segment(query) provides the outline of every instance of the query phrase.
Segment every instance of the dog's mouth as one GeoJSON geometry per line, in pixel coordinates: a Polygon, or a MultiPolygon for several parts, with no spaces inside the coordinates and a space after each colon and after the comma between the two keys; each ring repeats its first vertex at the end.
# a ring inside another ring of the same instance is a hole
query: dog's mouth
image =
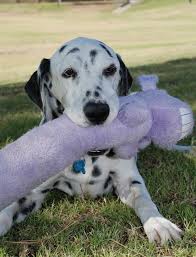
{"type": "Polygon", "coordinates": [[[88,155],[93,157],[98,156],[105,154],[108,150],[109,149],[102,149],[100,150],[90,151],[87,153],[88,155]]]}

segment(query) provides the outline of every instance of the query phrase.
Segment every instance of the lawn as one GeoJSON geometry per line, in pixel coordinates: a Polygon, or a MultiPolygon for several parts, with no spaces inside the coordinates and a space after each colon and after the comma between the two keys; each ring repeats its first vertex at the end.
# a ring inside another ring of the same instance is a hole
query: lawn
{"type": "MultiPolygon", "coordinates": [[[[167,89],[169,93],[189,102],[196,114],[196,1],[189,5],[187,0],[147,0],[141,4],[131,8],[120,16],[112,13],[114,6],[82,6],[63,5],[60,9],[56,4],[0,5],[0,141],[1,147],[17,138],[31,128],[39,123],[40,117],[39,111],[28,99],[23,90],[25,81],[36,68],[43,57],[49,57],[58,46],[67,40],[79,36],[85,36],[97,38],[107,43],[119,52],[132,72],[133,77],[143,73],[156,73],[160,78],[160,87],[167,89]]],[[[196,213],[195,209],[196,195],[196,157],[192,154],[173,153],[150,147],[139,155],[138,165],[153,199],[157,204],[162,213],[180,226],[185,232],[183,240],[174,244],[169,244],[162,247],[149,244],[138,219],[132,210],[125,206],[112,196],[95,201],[88,199],[70,199],[60,192],[51,193],[41,210],[31,216],[24,222],[15,226],[7,235],[0,239],[0,257],[10,256],[31,257],[35,256],[42,257],[74,257],[79,256],[92,257],[149,257],[168,256],[191,257],[196,256],[196,213]]],[[[193,134],[183,143],[194,144],[193,134]]],[[[137,88],[134,83],[133,90],[137,88]]]]}

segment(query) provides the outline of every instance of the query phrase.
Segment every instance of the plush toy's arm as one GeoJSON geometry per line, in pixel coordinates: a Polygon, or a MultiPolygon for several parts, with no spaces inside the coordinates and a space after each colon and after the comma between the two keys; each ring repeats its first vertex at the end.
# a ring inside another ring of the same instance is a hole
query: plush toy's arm
{"type": "Polygon", "coordinates": [[[162,147],[170,149],[180,140],[191,134],[194,125],[193,114],[191,109],[189,105],[177,98],[171,96],[165,91],[156,89],[156,84],[159,78],[155,75],[144,75],[139,77],[138,81],[140,85],[144,92],[137,93],[137,97],[138,97],[145,101],[148,107],[151,111],[153,120],[152,127],[147,136],[152,142],[160,147],[162,147]]]}
{"type": "Polygon", "coordinates": [[[152,114],[152,127],[148,134],[138,142],[135,145],[128,143],[115,148],[116,157],[120,158],[127,159],[135,155],[139,149],[143,149],[147,146],[152,142],[160,147],[170,149],[183,149],[187,150],[187,148],[183,147],[175,146],[177,142],[187,136],[192,132],[194,124],[193,115],[191,108],[184,102],[172,96],[168,95],[166,91],[156,89],[156,85],[158,81],[158,77],[155,75],[143,75],[138,77],[138,82],[143,92],[135,92],[132,99],[143,101],[148,107],[152,114]]]}
{"type": "Polygon", "coordinates": [[[83,128],[76,125],[64,115],[57,119],[47,123],[30,131],[14,142],[8,145],[0,151],[0,210],[15,200],[27,194],[34,188],[72,163],[83,156],[87,151],[108,148],[126,143],[128,141],[134,144],[148,132],[151,126],[151,115],[146,106],[140,105],[136,105],[130,101],[127,105],[125,100],[119,112],[118,116],[109,126],[102,126],[83,128]]]}

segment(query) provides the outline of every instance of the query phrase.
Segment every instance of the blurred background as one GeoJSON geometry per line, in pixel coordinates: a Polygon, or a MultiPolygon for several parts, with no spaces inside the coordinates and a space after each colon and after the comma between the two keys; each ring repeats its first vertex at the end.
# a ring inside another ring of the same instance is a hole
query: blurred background
{"type": "Polygon", "coordinates": [[[195,57],[196,53],[196,1],[182,0],[130,0],[130,4],[123,3],[124,0],[119,1],[115,0],[64,1],[60,0],[47,2],[42,0],[0,0],[3,4],[0,5],[0,84],[11,82],[19,82],[27,78],[37,67],[40,61],[44,57],[50,57],[56,48],[66,41],[79,36],[83,36],[96,38],[106,43],[116,50],[130,67],[153,63],[159,63],[175,59],[195,57]],[[124,8],[117,8],[124,5],[124,8]]]}
{"type": "MultiPolygon", "coordinates": [[[[24,83],[37,68],[42,58],[49,58],[57,48],[65,42],[79,36],[95,38],[104,42],[113,48],[122,58],[131,71],[133,77],[143,73],[156,73],[160,79],[159,87],[166,89],[171,94],[188,102],[196,114],[196,0],[79,0],[67,1],[59,0],[53,1],[31,0],[0,0],[0,148],[14,140],[34,126],[39,124],[40,118],[40,112],[30,101],[24,93],[24,83]]],[[[195,233],[196,229],[195,216],[195,167],[196,160],[195,156],[163,151],[148,147],[139,157],[139,165],[153,198],[160,207],[162,212],[187,231],[181,243],[161,248],[149,245],[142,233],[141,226],[132,210],[114,200],[101,200],[95,203],[88,200],[77,200],[74,204],[68,200],[57,196],[58,201],[53,205],[54,198],[49,198],[44,209],[33,215],[24,223],[11,230],[7,236],[0,240],[0,257],[9,256],[66,256],[77,256],[136,257],[140,256],[149,257],[162,256],[191,257],[195,256],[195,233]],[[77,222],[74,226],[66,227],[68,223],[77,222]],[[35,242],[25,242],[26,239],[35,240],[35,242]],[[78,212],[83,215],[82,223],[78,212]],[[15,244],[11,241],[22,241],[15,244]],[[46,235],[51,238],[45,240],[46,235]]],[[[195,144],[193,134],[184,143],[195,144]]],[[[133,90],[137,88],[134,82],[133,90]]]]}

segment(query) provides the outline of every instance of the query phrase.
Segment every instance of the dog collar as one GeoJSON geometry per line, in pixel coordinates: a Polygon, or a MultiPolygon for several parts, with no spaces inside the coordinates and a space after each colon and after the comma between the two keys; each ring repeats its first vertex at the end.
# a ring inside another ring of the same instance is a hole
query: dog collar
{"type": "Polygon", "coordinates": [[[100,150],[90,151],[87,153],[89,156],[98,156],[102,155],[108,151],[108,149],[104,149],[100,150]]]}
{"type": "Polygon", "coordinates": [[[83,160],[78,160],[73,163],[72,167],[72,171],[76,173],[80,173],[85,174],[85,160],[81,159],[83,160]]]}

